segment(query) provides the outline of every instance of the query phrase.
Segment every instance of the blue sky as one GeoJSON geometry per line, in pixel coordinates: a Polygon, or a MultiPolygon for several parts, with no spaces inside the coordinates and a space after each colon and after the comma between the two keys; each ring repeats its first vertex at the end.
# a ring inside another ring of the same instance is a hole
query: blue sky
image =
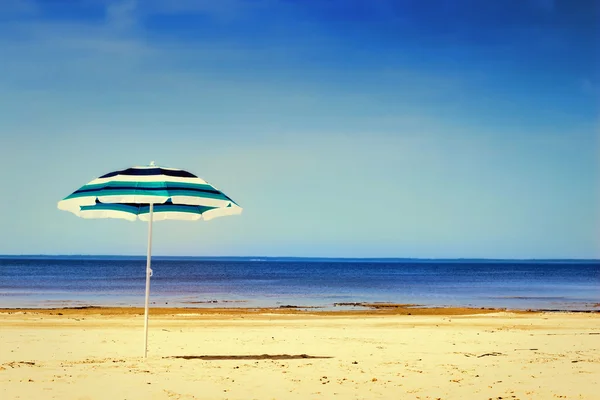
{"type": "Polygon", "coordinates": [[[95,0],[63,1],[3,0],[0,4],[0,145],[2,192],[0,254],[145,254],[146,224],[115,220],[83,220],[56,209],[56,202],[93,178],[119,168],[151,162],[190,170],[227,193],[244,207],[244,215],[196,223],[171,221],[156,223],[154,252],[163,255],[232,255],[390,257],[585,258],[600,258],[600,47],[600,7],[597,1],[523,0],[506,1],[276,0],[95,0]]]}

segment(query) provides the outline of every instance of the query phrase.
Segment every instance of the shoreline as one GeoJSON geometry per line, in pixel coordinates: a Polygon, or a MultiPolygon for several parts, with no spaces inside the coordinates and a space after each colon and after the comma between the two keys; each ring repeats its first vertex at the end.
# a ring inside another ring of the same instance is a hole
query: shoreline
{"type": "MultiPolygon", "coordinates": [[[[424,307],[419,305],[375,303],[376,304],[361,304],[338,310],[324,309],[316,307],[308,307],[287,305],[278,307],[150,307],[149,312],[150,316],[215,315],[224,315],[235,316],[269,314],[274,315],[308,315],[331,316],[377,316],[390,315],[423,316],[431,315],[438,316],[449,316],[474,315],[500,313],[523,314],[560,313],[600,314],[600,309],[584,309],[574,310],[552,309],[530,309],[526,310],[502,308],[482,308],[449,306],[445,307],[424,307]]],[[[76,307],[45,307],[41,308],[21,307],[0,307],[0,315],[17,315],[30,314],[34,315],[79,316],[93,315],[106,316],[132,316],[144,314],[144,308],[125,306],[118,307],[94,306],[80,306],[76,307]]]]}

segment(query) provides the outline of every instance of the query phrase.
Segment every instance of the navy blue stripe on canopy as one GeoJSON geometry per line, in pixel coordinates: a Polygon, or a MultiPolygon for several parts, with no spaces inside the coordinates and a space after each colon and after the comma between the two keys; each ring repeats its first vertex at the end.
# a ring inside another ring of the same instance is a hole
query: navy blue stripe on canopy
{"type": "Polygon", "coordinates": [[[162,175],[175,177],[192,178],[197,178],[197,176],[183,170],[174,170],[159,168],[130,168],[122,170],[111,172],[100,177],[99,179],[108,178],[113,177],[118,175],[141,176],[162,175]]]}
{"type": "MultiPolygon", "coordinates": [[[[142,204],[132,203],[104,203],[96,199],[95,205],[85,206],[80,206],[80,211],[96,211],[100,210],[125,212],[136,215],[145,214],[149,213],[149,204],[141,203],[142,204]]],[[[154,204],[153,212],[157,213],[170,212],[197,214],[202,214],[207,211],[215,209],[215,207],[192,205],[173,204],[170,200],[162,204],[154,204]]]]}
{"type": "Polygon", "coordinates": [[[133,186],[118,186],[114,187],[108,186],[103,187],[100,189],[96,188],[92,188],[86,189],[85,187],[74,192],[73,194],[88,193],[110,191],[124,191],[128,190],[135,191],[166,191],[164,190],[176,191],[178,190],[195,192],[217,194],[221,194],[221,192],[217,190],[206,189],[198,188],[194,188],[187,186],[182,186],[180,187],[175,184],[167,185],[163,187],[144,187],[143,183],[133,186]]]}

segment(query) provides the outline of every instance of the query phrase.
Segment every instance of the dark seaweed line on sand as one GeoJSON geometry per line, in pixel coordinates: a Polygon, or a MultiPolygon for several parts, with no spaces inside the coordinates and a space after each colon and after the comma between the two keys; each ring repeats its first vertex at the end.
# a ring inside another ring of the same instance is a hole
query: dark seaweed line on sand
{"type": "Polygon", "coordinates": [[[322,359],[333,358],[326,356],[313,356],[305,354],[295,355],[290,355],[286,354],[280,355],[275,355],[264,354],[260,355],[204,355],[196,356],[190,355],[184,356],[180,356],[162,357],[165,358],[175,358],[189,360],[193,359],[208,360],[281,360],[304,359],[322,359]]]}

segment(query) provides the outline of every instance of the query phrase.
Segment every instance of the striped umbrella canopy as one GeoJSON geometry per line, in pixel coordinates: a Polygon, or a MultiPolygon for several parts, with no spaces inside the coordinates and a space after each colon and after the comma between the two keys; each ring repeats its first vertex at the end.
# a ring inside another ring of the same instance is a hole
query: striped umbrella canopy
{"type": "Polygon", "coordinates": [[[134,167],[109,173],[93,180],[68,196],[58,203],[58,208],[84,218],[120,218],[134,221],[138,218],[143,221],[150,221],[150,205],[153,204],[153,221],[170,219],[185,220],[211,219],[220,216],[240,214],[243,209],[225,194],[192,173],[179,169],[159,167],[152,164],[148,166],[134,167]]]}
{"type": "Polygon", "coordinates": [[[148,222],[148,239],[146,277],[145,317],[144,321],[144,357],[147,357],[149,300],[151,268],[152,222],[160,220],[208,220],[221,216],[241,214],[242,208],[224,193],[197,176],[184,170],[156,166],[153,161],[149,166],[138,166],[112,172],[93,180],[58,202],[58,208],[72,213],[83,218],[118,218],[134,221],[138,219],[148,222]]]}

